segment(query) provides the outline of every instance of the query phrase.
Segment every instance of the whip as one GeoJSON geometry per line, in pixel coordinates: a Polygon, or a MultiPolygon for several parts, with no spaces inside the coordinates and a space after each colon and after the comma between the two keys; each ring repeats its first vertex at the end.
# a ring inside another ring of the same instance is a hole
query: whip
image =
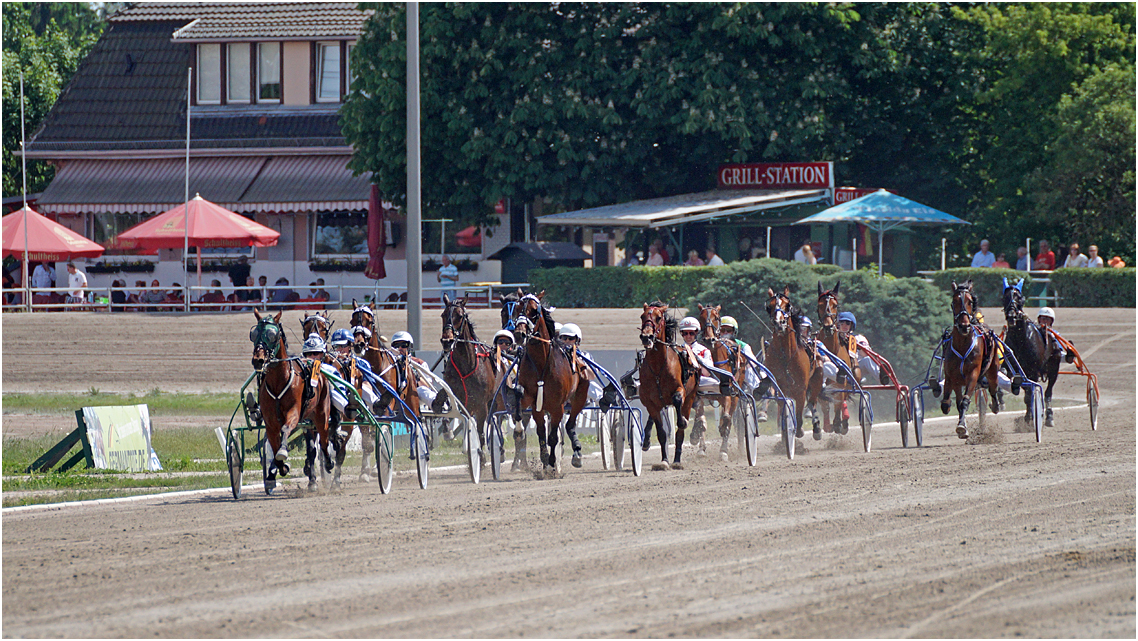
{"type": "Polygon", "coordinates": [[[765,329],[773,335],[773,330],[764,322],[762,318],[753,311],[747,304],[740,300],[741,301],[737,301],[760,322],[765,329]]]}

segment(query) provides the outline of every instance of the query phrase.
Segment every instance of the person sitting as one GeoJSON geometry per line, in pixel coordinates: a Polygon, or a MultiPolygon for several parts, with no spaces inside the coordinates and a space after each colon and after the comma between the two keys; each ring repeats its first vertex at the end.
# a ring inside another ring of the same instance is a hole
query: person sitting
{"type": "Polygon", "coordinates": [[[160,289],[160,281],[154,278],[151,283],[151,288],[145,293],[144,300],[148,305],[145,311],[152,312],[162,311],[157,305],[166,301],[166,293],[160,289]]]}
{"type": "Polygon", "coordinates": [[[112,282],[111,301],[112,305],[111,312],[121,312],[126,311],[127,296],[125,291],[121,288],[125,288],[125,282],[117,279],[112,282]]]}
{"type": "Polygon", "coordinates": [[[973,256],[971,263],[971,268],[984,268],[993,266],[995,259],[994,255],[989,251],[990,243],[986,238],[980,241],[980,251],[973,256]]]}
{"type": "MultiPolygon", "coordinates": [[[[279,304],[291,302],[296,292],[289,288],[289,282],[287,278],[281,277],[275,283],[276,287],[271,296],[271,302],[279,304]]],[[[296,300],[299,300],[299,296],[296,296],[296,300]]],[[[282,305],[276,305],[279,307],[285,307],[282,305]]]]}
{"type": "Polygon", "coordinates": [[[997,254],[995,260],[992,265],[993,268],[1010,269],[1010,264],[1006,260],[1006,254],[1002,252],[997,254]]]}
{"type": "Polygon", "coordinates": [[[175,282],[171,285],[174,289],[169,290],[164,300],[168,304],[167,311],[180,311],[184,309],[184,293],[182,289],[180,283],[175,282]]]}
{"type": "Polygon", "coordinates": [[[219,280],[215,279],[211,281],[211,286],[217,288],[201,296],[198,302],[208,304],[202,308],[206,311],[222,311],[225,309],[217,304],[226,303],[226,297],[220,289],[221,285],[219,280]]]}
{"type": "Polygon", "coordinates": [[[1081,254],[1079,244],[1076,242],[1072,242],[1069,246],[1069,254],[1064,262],[1062,266],[1066,268],[1076,268],[1087,267],[1087,257],[1081,254]]]}
{"type": "Polygon", "coordinates": [[[706,266],[722,266],[725,264],[722,258],[718,256],[714,248],[710,247],[706,249],[706,266]]]}
{"type": "MultiPolygon", "coordinates": [[[[720,338],[729,344],[733,344],[745,354],[749,359],[757,360],[749,344],[738,338],[738,323],[734,317],[725,315],[720,318],[720,338]]],[[[757,371],[747,360],[744,365],[745,371],[743,385],[748,393],[753,392],[761,383],[766,376],[765,372],[757,371]]],[[[758,411],[757,421],[763,422],[767,420],[764,402],[758,411]]]]}
{"type": "Polygon", "coordinates": [[[682,265],[689,266],[702,266],[706,263],[699,257],[698,251],[693,249],[688,252],[688,259],[682,265]]]}
{"type": "MultiPolygon", "coordinates": [[[[697,392],[719,394],[723,393],[720,383],[712,374],[713,360],[709,348],[696,341],[701,328],[699,320],[691,316],[683,318],[677,326],[683,341],[682,347],[686,351],[689,361],[694,369],[698,378],[697,392]]],[[[706,445],[704,438],[707,427],[702,398],[698,393],[691,408],[692,423],[691,442],[693,447],[697,448],[697,452],[706,454],[706,445]]]]}
{"type": "MultiPolygon", "coordinates": [[[[353,363],[361,375],[361,379],[358,392],[361,399],[369,409],[373,408],[381,397],[377,392],[378,382],[367,361],[352,354],[351,350],[353,341],[351,332],[344,327],[333,332],[330,340],[332,356],[337,359],[345,370],[351,367],[353,363]]],[[[336,407],[351,420],[354,410],[348,406],[347,400],[350,395],[344,394],[344,407],[336,407]]],[[[346,371],[337,375],[344,379],[349,381],[350,374],[346,371]]],[[[337,400],[334,396],[332,403],[336,404],[337,400]]]]}
{"type": "Polygon", "coordinates": [[[1054,253],[1051,250],[1048,240],[1039,240],[1039,246],[1040,250],[1033,264],[1033,269],[1038,270],[1051,271],[1055,269],[1056,262],[1054,253]]]}
{"type": "Polygon", "coordinates": [[[1102,268],[1104,265],[1102,257],[1098,255],[1098,249],[1096,245],[1089,245],[1086,268],[1102,268]]]}
{"type": "Polygon", "coordinates": [[[855,315],[851,312],[846,311],[838,314],[838,327],[840,331],[847,333],[855,339],[858,355],[858,363],[863,376],[863,380],[876,380],[883,385],[889,385],[890,381],[886,372],[880,368],[876,362],[867,354],[866,350],[872,350],[864,335],[856,334],[857,321],[855,315]]]}
{"type": "Polygon", "coordinates": [[[330,300],[330,293],[326,290],[324,288],[325,283],[323,278],[318,278],[314,283],[317,289],[313,290],[312,298],[318,301],[325,302],[330,300]]]}
{"type": "MultiPolygon", "coordinates": [[[[430,367],[422,360],[410,353],[414,346],[413,338],[409,332],[403,331],[397,331],[392,337],[391,342],[391,346],[398,354],[426,367],[430,367]]],[[[420,380],[417,389],[420,401],[428,406],[433,406],[435,400],[439,392],[424,384],[424,380],[420,380]]]]}
{"type": "Polygon", "coordinates": [[[1029,271],[1031,268],[1031,260],[1029,254],[1028,247],[1022,246],[1017,249],[1017,261],[1015,269],[1019,271],[1029,271]]]}

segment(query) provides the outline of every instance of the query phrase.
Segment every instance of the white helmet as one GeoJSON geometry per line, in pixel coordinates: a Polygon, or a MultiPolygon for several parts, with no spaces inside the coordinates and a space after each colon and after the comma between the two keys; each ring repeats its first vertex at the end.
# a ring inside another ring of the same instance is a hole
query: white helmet
{"type": "Polygon", "coordinates": [[[307,339],[304,341],[302,349],[302,354],[314,353],[318,353],[326,351],[325,341],[316,333],[310,333],[307,339]]]}
{"type": "Polygon", "coordinates": [[[580,328],[575,323],[567,323],[563,325],[559,331],[559,337],[563,337],[567,336],[576,338],[579,341],[583,340],[580,328]]]}
{"type": "Polygon", "coordinates": [[[399,342],[407,342],[411,348],[414,346],[413,338],[408,332],[404,331],[398,331],[392,336],[391,343],[393,345],[399,342]]]}
{"type": "Polygon", "coordinates": [[[515,338],[512,332],[506,329],[501,329],[494,335],[492,343],[496,343],[498,338],[503,337],[508,338],[511,344],[515,343],[515,338]]]}
{"type": "Polygon", "coordinates": [[[555,322],[554,324],[555,334],[559,336],[563,325],[560,323],[555,322]]]}
{"type": "Polygon", "coordinates": [[[678,325],[678,329],[680,332],[687,331],[695,331],[697,332],[701,329],[699,320],[697,318],[688,316],[682,319],[678,325]]]}
{"type": "Polygon", "coordinates": [[[1038,313],[1038,317],[1048,317],[1054,321],[1056,318],[1055,314],[1052,308],[1048,307],[1042,307],[1038,313]]]}

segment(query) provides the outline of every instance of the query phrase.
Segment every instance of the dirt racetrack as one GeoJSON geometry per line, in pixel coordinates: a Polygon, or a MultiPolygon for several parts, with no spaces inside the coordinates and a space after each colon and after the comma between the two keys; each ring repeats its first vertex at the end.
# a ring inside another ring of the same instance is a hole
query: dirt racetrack
{"type": "MultiPolygon", "coordinates": [[[[1062,376],[1056,388],[1056,427],[1045,429],[1042,444],[1012,426],[1020,401],[1010,401],[980,445],[959,441],[948,418],[926,422],[925,447],[904,449],[890,411],[879,409],[872,454],[861,452],[860,434],[801,440],[808,450],[789,462],[765,436],[758,466],[686,455],[682,472],[606,473],[595,458],[557,480],[537,481],[521,472],[473,486],[463,469],[435,470],[427,491],[402,474],[387,497],[373,484],[349,483],[342,493],[309,495],[290,488],[270,498],[252,488],[236,503],[227,493],[172,495],[127,502],[3,511],[3,637],[986,637],[1135,637],[1135,312],[1131,309],[1060,309],[1059,326],[1098,375],[1103,396],[1098,431],[1090,431],[1081,377],[1062,376]]],[[[94,314],[3,315],[3,390],[233,390],[248,372],[248,316],[192,317],[94,314]]],[[[636,310],[558,310],[558,320],[581,323],[590,349],[634,349],[636,310]]],[[[425,336],[438,336],[438,312],[425,312],[425,336]]],[[[393,312],[379,320],[387,335],[403,314],[393,312]]],[[[474,319],[491,328],[493,313],[481,312],[474,319]]]]}

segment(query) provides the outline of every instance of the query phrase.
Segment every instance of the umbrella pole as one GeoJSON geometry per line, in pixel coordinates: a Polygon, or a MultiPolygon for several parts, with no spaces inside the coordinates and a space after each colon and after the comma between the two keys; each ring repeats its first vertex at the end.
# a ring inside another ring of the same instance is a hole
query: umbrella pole
{"type": "Polygon", "coordinates": [[[202,285],[202,261],[201,248],[199,245],[197,248],[197,274],[198,286],[201,287],[202,285]]]}
{"type": "Polygon", "coordinates": [[[883,226],[878,230],[879,238],[879,252],[878,256],[879,272],[879,278],[883,276],[883,240],[884,228],[883,226]]]}

